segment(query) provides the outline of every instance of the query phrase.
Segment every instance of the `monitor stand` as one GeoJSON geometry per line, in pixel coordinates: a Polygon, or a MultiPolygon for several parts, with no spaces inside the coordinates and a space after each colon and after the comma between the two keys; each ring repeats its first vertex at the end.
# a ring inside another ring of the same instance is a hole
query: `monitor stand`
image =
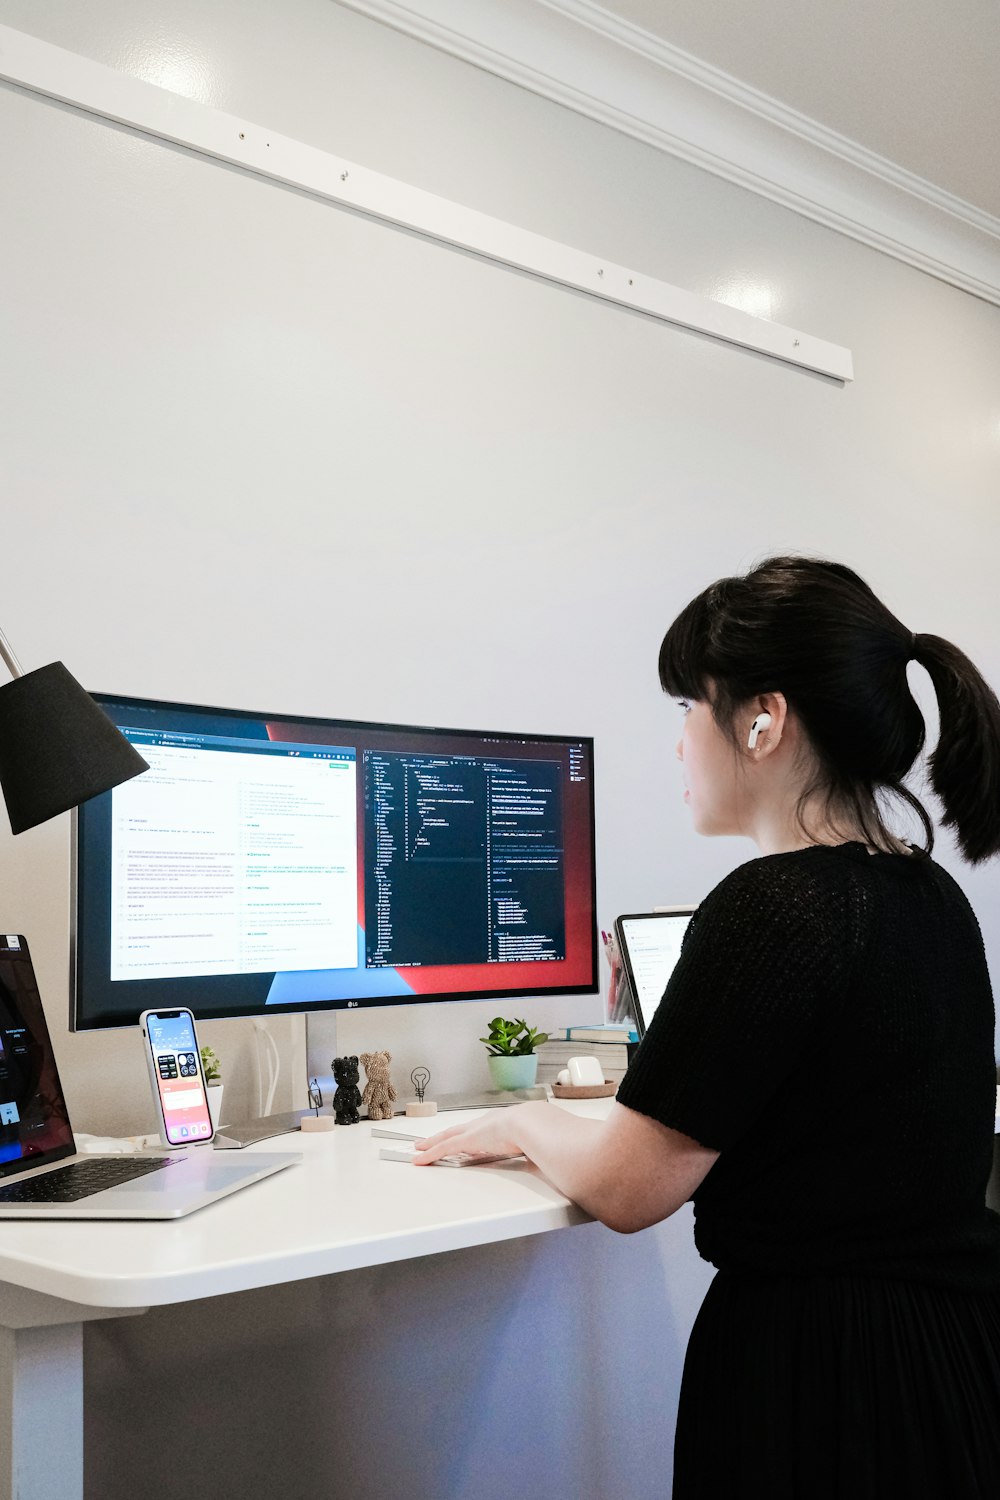
{"type": "MultiPolygon", "coordinates": [[[[439,1095],[435,1095],[433,1100],[437,1105],[439,1113],[454,1110],[479,1109],[513,1105],[547,1098],[547,1088],[543,1085],[535,1085],[527,1088],[511,1091],[485,1090],[439,1095]]],[[[405,1113],[405,1101],[397,1107],[396,1113],[405,1113]]]]}
{"type": "MultiPolygon", "coordinates": [[[[315,1112],[308,1108],[298,1108],[287,1111],[267,1113],[235,1123],[219,1124],[212,1144],[217,1150],[240,1149],[287,1133],[300,1131],[302,1116],[315,1112]]],[[[255,1021],[258,1052],[258,1069],[262,1071],[261,1042],[266,1039],[269,1050],[269,1085],[265,1110],[272,1103],[280,1071],[280,1055],[272,1037],[264,1026],[255,1021]]],[[[296,1088],[292,1096],[303,1097],[296,1088]]]]}
{"type": "Polygon", "coordinates": [[[312,1110],[302,1109],[277,1113],[235,1124],[226,1124],[217,1130],[212,1144],[217,1150],[240,1149],[283,1134],[300,1130],[301,1118],[312,1110]]]}
{"type": "MultiPolygon", "coordinates": [[[[313,1110],[294,1110],[236,1124],[228,1124],[217,1130],[213,1143],[217,1150],[240,1149],[282,1134],[300,1130],[302,1117],[314,1114],[313,1110]]],[[[547,1099],[547,1090],[542,1084],[515,1091],[485,1090],[481,1092],[456,1093],[438,1096],[434,1101],[441,1113],[453,1110],[478,1109],[516,1105],[520,1103],[547,1099]]],[[[397,1104],[394,1114],[405,1115],[406,1100],[397,1104]]],[[[367,1116],[362,1116],[361,1123],[367,1123],[367,1116]]]]}

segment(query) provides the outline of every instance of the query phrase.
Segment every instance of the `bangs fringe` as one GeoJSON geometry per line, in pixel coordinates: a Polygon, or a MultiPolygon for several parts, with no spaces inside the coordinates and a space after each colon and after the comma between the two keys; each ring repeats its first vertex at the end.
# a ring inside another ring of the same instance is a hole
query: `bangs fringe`
{"type": "Polygon", "coordinates": [[[659,679],[663,692],[672,697],[706,702],[709,695],[709,683],[712,675],[708,663],[711,636],[706,596],[702,594],[691,601],[672,623],[661,644],[658,661],[659,679]]]}

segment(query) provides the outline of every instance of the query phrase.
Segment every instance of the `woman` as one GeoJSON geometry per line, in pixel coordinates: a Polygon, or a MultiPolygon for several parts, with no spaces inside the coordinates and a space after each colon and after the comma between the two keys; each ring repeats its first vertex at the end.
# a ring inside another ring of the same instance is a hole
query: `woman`
{"type": "Polygon", "coordinates": [[[1000,704],[966,656],[938,636],[911,635],[852,570],[832,563],[777,557],[702,592],[673,623],[660,649],[660,681],[686,714],[678,753],[697,831],[752,837],[761,852],[710,893],[690,923],[679,963],[606,1123],[579,1120],[540,1103],[503,1111],[421,1143],[421,1165],[447,1152],[524,1153],[564,1192],[614,1229],[633,1231],[661,1220],[693,1197],[698,1250],[719,1268],[690,1337],[676,1433],[674,1500],[747,1494],[775,1500],[995,1500],[1000,1493],[1000,1219],[984,1207],[994,1120],[993,1006],[981,934],[957,884],[929,856],[934,834],[926,813],[902,781],[924,744],[924,724],[905,677],[909,659],[926,667],[937,693],[941,733],[930,762],[931,782],[965,857],[978,862],[1000,852],[1000,704]],[[904,844],[885,817],[893,795],[920,817],[927,849],[904,844]]]}

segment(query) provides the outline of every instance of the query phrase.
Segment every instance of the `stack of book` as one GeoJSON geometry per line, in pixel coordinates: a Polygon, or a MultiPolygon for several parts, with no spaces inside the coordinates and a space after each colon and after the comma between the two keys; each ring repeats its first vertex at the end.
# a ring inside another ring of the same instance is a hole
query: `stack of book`
{"type": "Polygon", "coordinates": [[[537,1081],[538,1085],[550,1085],[556,1082],[560,1071],[566,1068],[570,1057],[592,1055],[600,1060],[605,1081],[620,1083],[628,1067],[631,1045],[635,1037],[627,1025],[614,1027],[593,1025],[568,1028],[564,1035],[554,1036],[537,1048],[538,1064],[537,1081]]]}

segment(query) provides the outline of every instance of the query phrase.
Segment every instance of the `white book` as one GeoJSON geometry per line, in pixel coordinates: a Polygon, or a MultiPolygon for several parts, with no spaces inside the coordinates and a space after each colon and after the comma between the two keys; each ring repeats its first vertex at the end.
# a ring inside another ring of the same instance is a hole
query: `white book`
{"type": "Polygon", "coordinates": [[[599,1023],[592,1025],[584,1025],[567,1028],[567,1041],[584,1041],[602,1045],[625,1044],[638,1041],[638,1034],[630,1022],[623,1025],[615,1023],[599,1023]]]}
{"type": "Polygon", "coordinates": [[[571,1041],[548,1042],[536,1049],[540,1071],[547,1065],[556,1064],[560,1067],[564,1066],[571,1057],[584,1055],[597,1057],[604,1067],[618,1067],[624,1070],[628,1064],[628,1048],[623,1042],[588,1041],[579,1039],[571,1041]]]}
{"type": "Polygon", "coordinates": [[[578,1037],[571,1039],[551,1039],[535,1049],[539,1058],[567,1055],[577,1055],[590,1054],[602,1057],[617,1053],[627,1058],[627,1045],[625,1040],[578,1037]]]}

